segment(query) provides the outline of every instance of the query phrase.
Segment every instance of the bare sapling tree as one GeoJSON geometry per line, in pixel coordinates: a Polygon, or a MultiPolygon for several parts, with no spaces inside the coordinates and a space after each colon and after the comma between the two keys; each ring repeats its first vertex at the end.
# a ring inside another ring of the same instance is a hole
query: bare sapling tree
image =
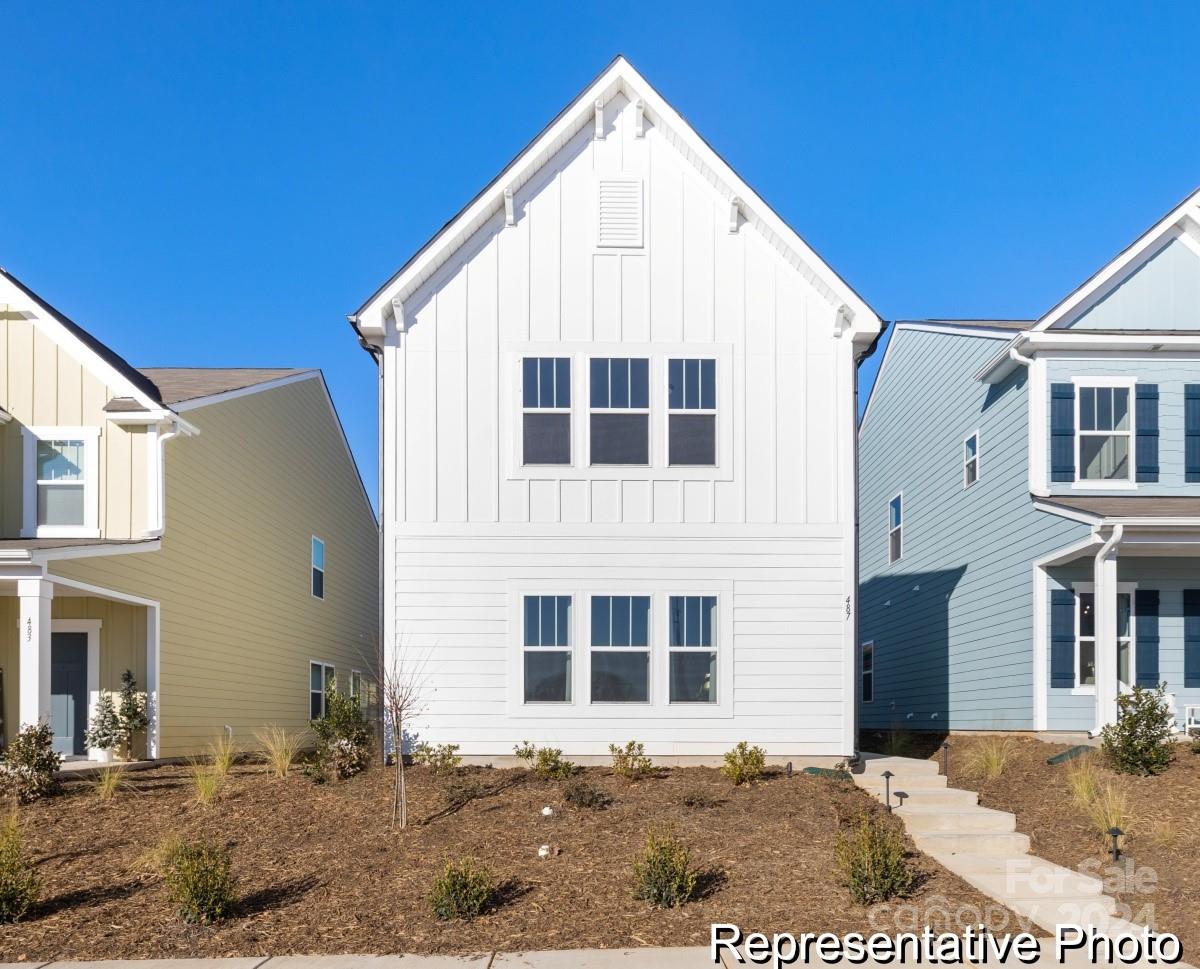
{"type": "Polygon", "coordinates": [[[391,747],[395,761],[396,775],[391,816],[391,827],[405,829],[408,822],[408,809],[404,759],[404,740],[409,723],[423,711],[427,682],[424,672],[424,658],[417,658],[402,644],[398,644],[386,663],[383,680],[383,697],[385,717],[390,731],[391,747]]]}

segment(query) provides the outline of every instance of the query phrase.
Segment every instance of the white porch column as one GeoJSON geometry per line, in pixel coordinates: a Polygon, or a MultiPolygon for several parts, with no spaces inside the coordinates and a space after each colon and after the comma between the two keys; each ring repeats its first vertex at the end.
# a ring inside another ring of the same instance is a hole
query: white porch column
{"type": "Polygon", "coordinates": [[[1118,549],[1123,533],[1122,526],[1117,525],[1096,556],[1094,571],[1095,617],[1096,711],[1096,731],[1109,724],[1116,722],[1118,709],[1117,640],[1118,549]]]}
{"type": "Polygon", "coordinates": [[[19,698],[18,707],[19,723],[23,726],[37,724],[50,718],[50,703],[51,606],[54,592],[52,582],[42,578],[18,579],[19,613],[19,698]]]}

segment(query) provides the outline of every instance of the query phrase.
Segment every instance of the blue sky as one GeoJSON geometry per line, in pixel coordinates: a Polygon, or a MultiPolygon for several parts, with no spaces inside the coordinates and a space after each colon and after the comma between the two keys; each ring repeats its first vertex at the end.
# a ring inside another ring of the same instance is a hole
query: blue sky
{"type": "Polygon", "coordinates": [[[623,52],[769,202],[887,319],[933,316],[1038,316],[1200,182],[1200,127],[1195,125],[1194,38],[1200,30],[1200,8],[1193,4],[994,3],[719,5],[579,4],[402,5],[395,3],[10,3],[4,6],[5,57],[0,88],[0,263],[138,365],[320,366],[324,368],[368,486],[375,492],[375,383],[372,362],[357,346],[343,318],[453,214],[617,52],[623,52]]]}

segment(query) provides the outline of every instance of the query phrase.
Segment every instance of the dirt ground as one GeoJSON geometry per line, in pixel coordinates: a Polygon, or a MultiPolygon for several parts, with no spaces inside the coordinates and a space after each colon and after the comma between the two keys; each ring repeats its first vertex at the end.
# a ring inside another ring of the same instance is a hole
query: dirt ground
{"type": "MultiPolygon", "coordinates": [[[[20,808],[29,851],[43,880],[42,901],[23,921],[0,929],[0,961],[26,959],[217,956],[307,953],[432,952],[707,944],[710,921],[736,922],[746,930],[847,931],[891,928],[889,923],[872,924],[869,910],[852,904],[834,869],[833,848],[839,825],[875,805],[844,781],[778,773],[752,788],[735,789],[712,768],[674,769],[632,784],[594,767],[583,776],[613,798],[606,810],[575,808],[564,801],[561,784],[534,779],[523,770],[463,769],[458,785],[474,786],[478,795],[457,809],[449,804],[443,782],[422,769],[409,770],[412,826],[406,831],[388,829],[392,771],[378,768],[345,782],[321,787],[299,774],[276,780],[256,765],[238,765],[218,802],[206,808],[195,802],[185,767],[163,767],[129,775],[127,788],[105,803],[84,782],[72,782],[64,795],[20,808]],[[213,838],[230,846],[242,896],[237,915],[216,926],[187,926],[178,919],[158,875],[146,867],[147,854],[169,836],[213,838]],[[662,912],[631,896],[631,862],[650,827],[669,823],[689,845],[704,875],[702,898],[679,909],[662,912]],[[472,856],[491,867],[503,884],[500,902],[491,912],[469,923],[439,923],[427,903],[432,880],[450,857],[472,856]],[[541,844],[552,845],[551,858],[538,860],[541,844]],[[545,804],[556,809],[553,818],[542,818],[545,804]]],[[[987,906],[986,899],[921,855],[914,856],[920,877],[909,903],[987,906]]],[[[931,916],[934,926],[949,928],[952,917],[939,906],[931,916]]]]}
{"type": "Polygon", "coordinates": [[[1121,827],[1128,833],[1119,869],[1108,870],[1110,839],[1102,838],[1085,813],[1073,802],[1067,787],[1064,766],[1049,766],[1046,759],[1071,747],[1027,738],[1014,738],[1012,752],[1001,778],[986,782],[968,773],[970,747],[980,741],[964,737],[950,737],[950,785],[978,790],[982,805],[1015,813],[1018,830],[1030,834],[1032,853],[1073,869],[1087,863],[1091,875],[1109,880],[1106,890],[1130,906],[1134,918],[1180,936],[1186,961],[1195,962],[1200,954],[1200,874],[1194,861],[1200,851],[1200,756],[1192,753],[1189,745],[1179,745],[1174,762],[1164,774],[1154,777],[1137,777],[1102,771],[1103,779],[1126,793],[1130,819],[1121,827]]]}

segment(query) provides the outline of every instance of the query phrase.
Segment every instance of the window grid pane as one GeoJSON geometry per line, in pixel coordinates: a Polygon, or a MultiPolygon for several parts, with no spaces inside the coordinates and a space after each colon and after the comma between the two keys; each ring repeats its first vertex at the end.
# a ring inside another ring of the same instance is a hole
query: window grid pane
{"type": "Polygon", "coordinates": [[[715,397],[715,359],[671,359],[668,364],[668,404],[670,410],[714,410],[716,406],[715,397]]]}
{"type": "Polygon", "coordinates": [[[569,358],[551,358],[525,357],[522,362],[522,404],[525,409],[566,409],[570,407],[570,373],[569,358]]]}
{"type": "Polygon", "coordinates": [[[593,358],[590,363],[591,384],[591,406],[595,409],[625,409],[644,410],[649,408],[649,361],[645,358],[593,358]]]}
{"type": "Polygon", "coordinates": [[[84,477],[83,469],[85,443],[81,440],[38,440],[37,445],[37,480],[41,482],[62,481],[82,481],[84,477]]]}

